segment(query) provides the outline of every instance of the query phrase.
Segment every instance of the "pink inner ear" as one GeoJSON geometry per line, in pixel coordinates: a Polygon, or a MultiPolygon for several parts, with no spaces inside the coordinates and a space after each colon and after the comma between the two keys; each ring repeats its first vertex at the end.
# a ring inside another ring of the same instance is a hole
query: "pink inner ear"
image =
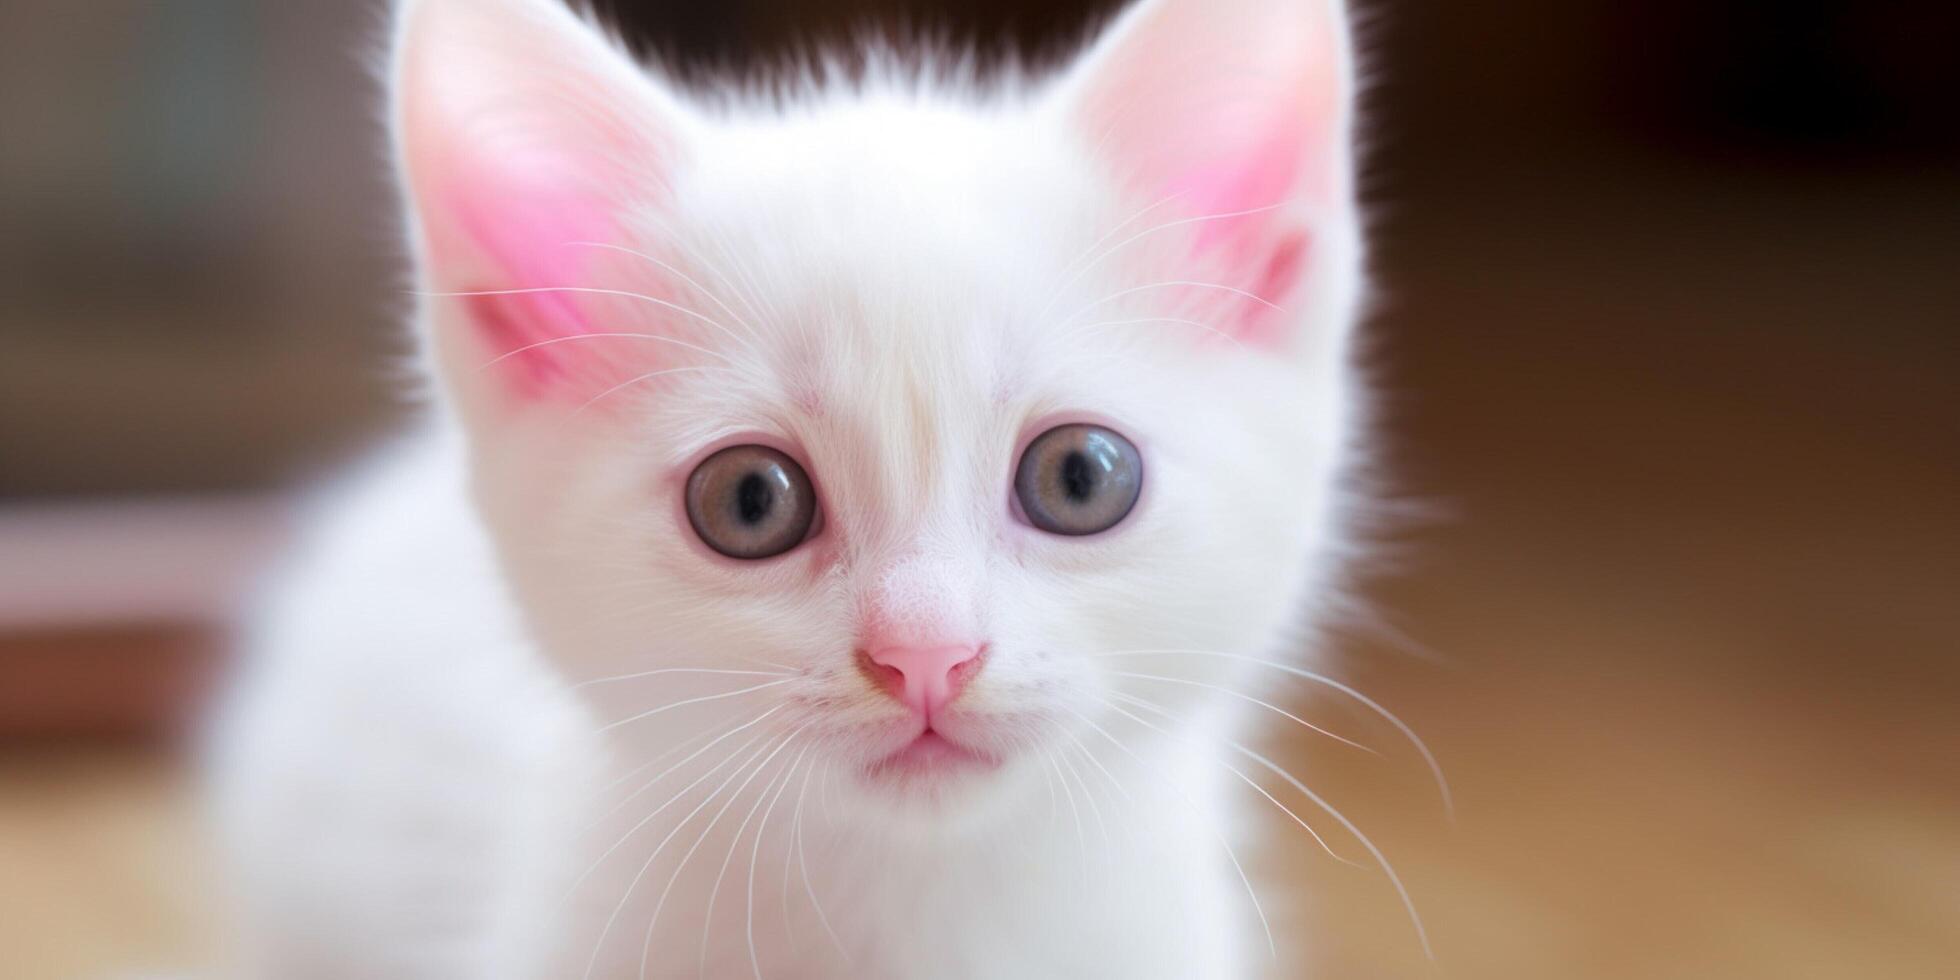
{"type": "Polygon", "coordinates": [[[670,108],[630,62],[560,3],[420,0],[406,6],[397,79],[401,148],[423,235],[425,279],[437,293],[456,294],[468,336],[445,348],[473,361],[464,370],[492,363],[489,372],[508,391],[527,397],[582,400],[616,381],[647,371],[661,349],[619,338],[564,341],[589,335],[670,330],[671,319],[650,314],[650,305],[602,293],[607,289],[660,297],[672,287],[641,266],[627,266],[586,243],[628,245],[622,218],[632,208],[655,205],[677,151],[670,108]]]}
{"type": "MultiPolygon", "coordinates": [[[[445,188],[449,212],[470,247],[492,270],[484,281],[470,284],[463,291],[485,293],[464,298],[465,308],[482,336],[485,359],[507,358],[497,364],[522,394],[538,396],[593,372],[576,370],[596,352],[575,350],[580,344],[550,342],[594,330],[583,295],[574,291],[511,293],[507,290],[550,290],[560,287],[593,287],[586,274],[593,250],[573,243],[612,241],[617,235],[616,223],[605,207],[556,179],[557,169],[545,160],[511,174],[522,161],[502,161],[496,172],[457,174],[456,182],[445,188]]],[[[443,263],[445,243],[437,242],[435,261],[443,263]]]]}
{"type": "Polygon", "coordinates": [[[1323,175],[1307,171],[1315,163],[1307,151],[1307,123],[1289,118],[1279,125],[1253,130],[1258,142],[1236,152],[1230,150],[1231,139],[1212,139],[1203,144],[1225,152],[1210,154],[1171,174],[1164,188],[1182,204],[1181,210],[1193,216],[1228,215],[1196,223],[1192,238],[1193,258],[1214,272],[1220,283],[1247,291],[1265,302],[1215,293],[1193,296],[1221,307],[1220,319],[1242,343],[1271,346],[1283,340],[1286,317],[1267,303],[1282,306],[1297,296],[1310,252],[1311,234],[1301,219],[1303,188],[1319,186],[1323,175]]]}
{"type": "MultiPolygon", "coordinates": [[[[1172,197],[1179,215],[1206,218],[1190,228],[1194,264],[1206,278],[1283,306],[1298,299],[1312,246],[1310,216],[1336,205],[1344,150],[1342,118],[1346,97],[1340,66],[1343,31],[1336,4],[1319,2],[1275,3],[1252,0],[1158,0],[1134,8],[1088,64],[1087,88],[1078,93],[1077,118],[1115,172],[1129,181],[1139,202],[1172,197]]],[[[1219,314],[1242,339],[1278,341],[1288,320],[1263,304],[1214,291],[1203,297],[1222,305],[1219,314]]]]}
{"type": "MultiPolygon", "coordinates": [[[[1240,277],[1229,283],[1273,304],[1283,304],[1295,295],[1305,268],[1311,236],[1297,224],[1297,210],[1288,200],[1300,193],[1307,157],[1303,123],[1287,119],[1288,125],[1272,126],[1249,152],[1221,156],[1201,163],[1172,182],[1170,188],[1194,215],[1234,215],[1197,224],[1193,247],[1199,258],[1218,256],[1227,272],[1240,277]]],[[[1268,346],[1282,340],[1283,315],[1263,303],[1241,297],[1224,301],[1228,308],[1225,319],[1241,342],[1268,346]]]]}
{"type": "Polygon", "coordinates": [[[488,139],[472,144],[477,156],[454,152],[434,158],[421,175],[429,188],[428,262],[446,291],[476,294],[458,298],[476,337],[475,352],[507,391],[525,398],[583,402],[626,379],[658,368],[670,349],[628,337],[595,337],[588,341],[569,340],[583,334],[670,332],[678,326],[650,304],[604,291],[616,290],[664,298],[671,288],[648,264],[617,262],[619,255],[596,246],[626,243],[620,215],[628,203],[618,195],[653,185],[611,162],[626,159],[653,165],[653,153],[618,131],[586,131],[586,142],[575,150],[509,145],[507,140],[488,139]]]}
{"type": "Polygon", "coordinates": [[[1298,193],[1305,155],[1302,127],[1296,124],[1269,130],[1261,141],[1246,152],[1209,157],[1194,163],[1189,170],[1171,177],[1165,191],[1178,197],[1193,214],[1204,215],[1252,211],[1256,213],[1207,221],[1199,225],[1195,243],[1202,250],[1226,243],[1254,238],[1276,222],[1277,207],[1298,193]]]}
{"type": "Polygon", "coordinates": [[[1241,342],[1255,346],[1278,347],[1285,341],[1285,331],[1292,320],[1285,304],[1298,296],[1311,248],[1311,239],[1308,231],[1289,232],[1262,251],[1250,255],[1249,277],[1245,289],[1266,303],[1240,297],[1231,298],[1226,317],[1241,342]]]}

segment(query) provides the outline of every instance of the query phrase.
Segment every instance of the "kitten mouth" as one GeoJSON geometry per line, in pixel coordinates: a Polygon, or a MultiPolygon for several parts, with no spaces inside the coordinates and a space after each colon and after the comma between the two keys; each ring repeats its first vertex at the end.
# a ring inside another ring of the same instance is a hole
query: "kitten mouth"
{"type": "Polygon", "coordinates": [[[867,774],[875,778],[906,779],[993,770],[1000,765],[1000,760],[948,739],[932,728],[927,728],[911,741],[870,764],[867,774]]]}

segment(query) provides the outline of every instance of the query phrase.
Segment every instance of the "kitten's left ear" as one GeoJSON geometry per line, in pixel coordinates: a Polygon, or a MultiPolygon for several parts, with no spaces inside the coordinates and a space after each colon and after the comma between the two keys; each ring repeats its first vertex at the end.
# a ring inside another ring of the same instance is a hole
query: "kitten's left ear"
{"type": "MultiPolygon", "coordinates": [[[[398,13],[394,55],[392,112],[398,157],[415,218],[422,285],[440,295],[432,309],[436,346],[452,383],[467,386],[476,367],[521,349],[495,372],[494,395],[520,400],[580,398],[620,373],[606,342],[556,343],[586,333],[621,329],[598,323],[603,296],[560,289],[616,285],[587,279],[595,250],[578,243],[626,244],[624,217],[659,207],[685,148],[685,114],[634,63],[558,0],[405,0],[398,13]]],[[[659,292],[658,284],[633,283],[640,291],[659,292]]]]}
{"type": "MultiPolygon", "coordinates": [[[[1353,97],[1348,32],[1342,0],[1142,0],[1122,15],[1062,81],[1054,96],[1069,125],[1142,205],[1162,200],[1145,227],[1174,219],[1191,219],[1193,247],[1236,288],[1281,306],[1298,301],[1320,233],[1353,224],[1350,131],[1353,97]]],[[[1242,338],[1273,341],[1282,321],[1263,303],[1236,303],[1230,325],[1242,338]]]]}

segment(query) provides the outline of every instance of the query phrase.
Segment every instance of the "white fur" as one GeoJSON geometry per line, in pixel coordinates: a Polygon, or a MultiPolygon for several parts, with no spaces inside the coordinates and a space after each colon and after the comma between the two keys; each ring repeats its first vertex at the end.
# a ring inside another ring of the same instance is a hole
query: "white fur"
{"type": "MultiPolygon", "coordinates": [[[[1346,348],[1361,282],[1359,233],[1349,192],[1345,113],[1328,148],[1337,192],[1301,206],[1315,246],[1280,343],[1252,349],[1161,318],[1205,320],[1223,307],[1203,290],[1139,288],[1165,278],[1216,281],[1230,271],[1191,256],[1195,224],[1154,231],[1085,267],[1090,256],[1178,215],[1116,184],[1067,106],[1097,72],[1098,54],[1055,83],[985,93],[919,73],[877,68],[863,84],[815,86],[782,104],[737,94],[693,108],[646,75],[632,78],[688,150],[661,204],[620,216],[634,249],[689,273],[675,301],[731,329],[679,333],[716,357],[604,338],[560,344],[620,359],[644,354],[733,370],[682,372],[619,390],[585,410],[515,397],[455,298],[428,296],[419,315],[443,396],[428,422],[339,495],[270,601],[217,741],[220,808],[258,977],[545,978],[707,976],[932,978],[1237,977],[1269,963],[1266,936],[1228,852],[1236,787],[1220,737],[1240,737],[1242,701],[1115,675],[1144,670],[1255,692],[1273,676],[1214,657],[1105,658],[1099,652],[1196,649],[1295,658],[1306,614],[1328,584],[1354,395],[1346,348]],[[949,725],[1003,754],[1000,771],[926,788],[866,783],[859,775],[904,712],[861,678],[851,664],[861,604],[870,596],[978,624],[991,649],[949,725]],[[715,445],[760,439],[792,449],[818,483],[826,523],[816,540],[779,560],[745,565],[714,559],[694,540],[675,497],[689,466],[715,445]],[[1016,451],[1045,420],[1101,419],[1136,442],[1147,466],[1143,500],[1116,531],[1084,540],[1048,537],[1014,520],[1008,498],[1016,451]],[[1107,707],[1111,691],[1150,698],[1178,719],[1168,738],[1107,707]],[[768,713],[634,796],[647,780],[728,729],[768,713]],[[658,674],[578,687],[580,682],[666,668],[759,672],[658,674]],[[778,684],[613,724],[674,702],[778,684]]],[[[539,0],[423,0],[523,20],[539,39],[588,29],[539,0]]],[[[673,277],[647,260],[612,249],[575,285],[632,289],[635,276],[673,277]]],[[[674,318],[624,297],[594,297],[591,307],[642,330],[674,318]]],[[[1237,18],[1295,19],[1322,0],[1227,0],[1237,18]]],[[[423,251],[423,288],[455,291],[442,269],[423,251]]]]}

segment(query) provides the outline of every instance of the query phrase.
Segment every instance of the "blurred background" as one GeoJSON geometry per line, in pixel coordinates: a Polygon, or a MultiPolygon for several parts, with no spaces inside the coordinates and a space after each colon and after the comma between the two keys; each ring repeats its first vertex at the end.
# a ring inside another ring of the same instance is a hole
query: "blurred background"
{"type": "MultiPolygon", "coordinates": [[[[1375,836],[1406,878],[1434,936],[1439,963],[1424,964],[1399,905],[1377,876],[1335,865],[1283,832],[1254,862],[1295,965],[1354,978],[1935,978],[1960,971],[1960,60],[1960,3],[1850,0],[1496,0],[1451,4],[1367,3],[1370,168],[1382,306],[1371,327],[1387,458],[1400,488],[1440,516],[1403,534],[1393,573],[1370,583],[1377,622],[1340,637],[1339,672],[1423,731],[1456,784],[1460,819],[1445,821],[1419,761],[1376,729],[1386,762],[1275,737],[1273,747],[1375,836]]],[[[0,974],[32,980],[195,969],[220,957],[179,737],[221,659],[236,597],[281,541],[289,490],[385,428],[401,407],[390,386],[402,281],[373,80],[361,60],[383,23],[377,5],[340,0],[0,1],[0,952],[0,974]]],[[[1043,58],[1066,52],[1111,0],[726,0],[717,4],[615,0],[599,4],[635,44],[699,72],[763,69],[797,46],[869,23],[922,25],[1043,58]]]]}

